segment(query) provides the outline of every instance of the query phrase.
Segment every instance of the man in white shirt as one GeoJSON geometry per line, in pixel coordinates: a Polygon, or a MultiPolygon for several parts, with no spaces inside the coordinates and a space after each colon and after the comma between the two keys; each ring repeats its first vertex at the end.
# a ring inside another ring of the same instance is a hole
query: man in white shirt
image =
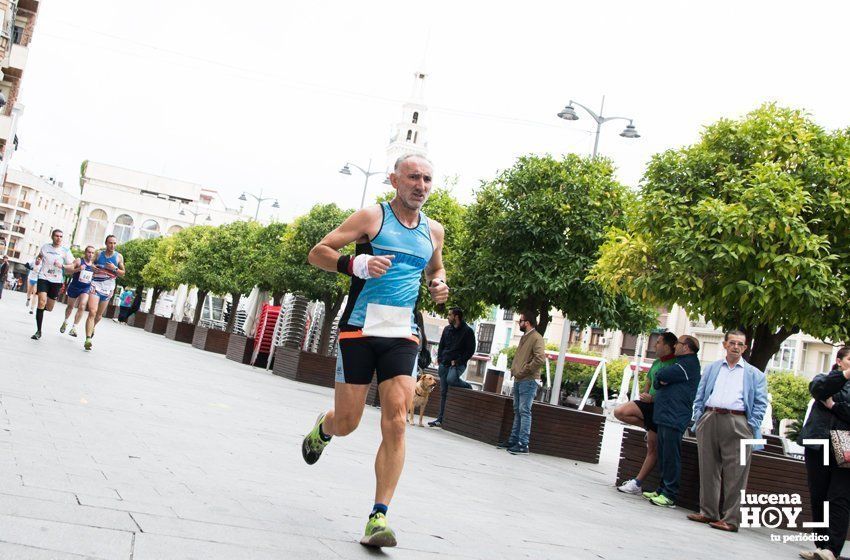
{"type": "Polygon", "coordinates": [[[56,229],[51,232],[52,243],[43,245],[38,256],[43,260],[38,274],[37,287],[38,307],[36,313],[37,332],[30,338],[37,340],[41,338],[43,315],[45,310],[52,311],[63,285],[64,277],[64,272],[73,270],[74,257],[68,247],[62,247],[63,231],[56,229]]]}
{"type": "Polygon", "coordinates": [[[746,486],[753,446],[747,446],[743,466],[740,460],[740,443],[742,439],[757,439],[761,437],[760,429],[768,403],[766,375],[745,361],[742,356],[747,349],[746,334],[734,329],[725,334],[723,345],[727,357],[708,366],[703,374],[694,403],[693,417],[698,447],[700,478],[700,513],[687,515],[690,520],[709,524],[712,528],[736,533],[740,523],[740,493],[746,486]],[[720,510],[721,488],[723,493],[723,511],[720,510]]]}

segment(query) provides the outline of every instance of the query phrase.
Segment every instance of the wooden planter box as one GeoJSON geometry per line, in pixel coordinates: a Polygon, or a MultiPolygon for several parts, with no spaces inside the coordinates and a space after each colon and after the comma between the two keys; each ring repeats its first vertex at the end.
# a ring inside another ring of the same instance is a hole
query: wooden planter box
{"type": "MultiPolygon", "coordinates": [[[[598,464],[605,421],[604,416],[534,401],[532,408],[532,426],[529,446],[531,452],[598,464]]],[[[451,387],[448,395],[443,425],[446,430],[487,443],[493,444],[508,439],[513,422],[513,398],[491,393],[451,387]]]]}
{"type": "Polygon", "coordinates": [[[137,311],[128,319],[127,324],[134,327],[144,329],[149,314],[145,312],[137,311]]]}
{"type": "MultiPolygon", "coordinates": [[[[797,527],[790,530],[799,531],[800,522],[812,521],[806,470],[803,461],[779,455],[769,451],[776,446],[767,445],[765,450],[753,453],[746,489],[748,493],[800,494],[803,510],[797,521],[797,527]]],[[[691,435],[683,439],[681,449],[682,469],[677,506],[695,511],[699,511],[699,474],[697,442],[691,435]]],[[[623,435],[616,484],[618,485],[635,476],[639,471],[645,456],[646,448],[643,429],[625,428],[623,435]]],[[[642,484],[645,489],[655,489],[660,481],[657,466],[642,484]]]]}
{"type": "Polygon", "coordinates": [[[119,308],[111,303],[107,307],[106,311],[104,313],[105,318],[113,319],[118,317],[118,312],[119,308]]]}
{"type": "Polygon", "coordinates": [[[253,353],[254,345],[254,338],[249,338],[243,335],[232,333],[229,338],[226,353],[226,358],[244,364],[249,364],[253,353]]]}
{"type": "Polygon", "coordinates": [[[144,330],[156,334],[165,334],[168,326],[169,320],[167,317],[158,316],[153,314],[148,314],[147,319],[144,326],[144,330]]]}
{"type": "Polygon", "coordinates": [[[335,384],[336,357],[326,356],[287,347],[279,346],[275,349],[274,358],[273,373],[291,380],[332,388],[335,384]]]}
{"type": "Polygon", "coordinates": [[[190,323],[180,322],[169,320],[164,334],[166,338],[180,342],[187,343],[192,343],[194,335],[195,325],[190,323]]]}
{"type": "Polygon", "coordinates": [[[193,347],[207,351],[220,354],[226,354],[230,335],[231,334],[224,331],[212,329],[200,326],[196,326],[194,332],[192,343],[193,347]]]}

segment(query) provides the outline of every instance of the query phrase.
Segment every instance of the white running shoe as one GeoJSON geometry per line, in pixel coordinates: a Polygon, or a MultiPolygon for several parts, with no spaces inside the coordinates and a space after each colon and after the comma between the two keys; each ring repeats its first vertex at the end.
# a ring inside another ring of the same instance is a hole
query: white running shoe
{"type": "Polygon", "coordinates": [[[636,479],[630,479],[618,487],[618,491],[629,494],[640,495],[642,492],[642,486],[638,485],[636,479]]]}
{"type": "Polygon", "coordinates": [[[69,335],[73,337],[77,337],[77,332],[75,328],[75,326],[72,326],[69,332],[69,335]]]}

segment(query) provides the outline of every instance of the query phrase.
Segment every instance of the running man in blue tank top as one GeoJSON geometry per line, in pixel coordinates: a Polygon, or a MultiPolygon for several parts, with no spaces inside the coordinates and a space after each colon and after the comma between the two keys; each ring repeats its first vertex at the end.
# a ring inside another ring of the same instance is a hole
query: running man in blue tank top
{"type": "Polygon", "coordinates": [[[116,278],[125,276],[125,268],[123,256],[115,250],[117,239],[114,235],[108,235],[105,239],[105,249],[99,252],[94,262],[95,268],[92,280],[92,288],[88,304],[88,314],[86,322],[86,338],[83,346],[87,351],[92,349],[92,339],[95,327],[100,321],[116,288],[116,278]]]}
{"type": "Polygon", "coordinates": [[[419,334],[414,315],[423,271],[432,300],[442,304],[449,298],[442,258],[444,230],[441,224],[426,217],[421,211],[430,193],[433,173],[431,163],[422,156],[407,155],[397,161],[389,179],[397,193],[392,201],[359,210],[312,249],[309,256],[309,263],[330,272],[338,272],[352,277],[348,301],[341,319],[335,390],[334,408],[319,416],[312,430],[302,441],[302,455],[308,464],[316,463],[332,436],[345,436],[354,431],[360,422],[372,377],[376,373],[381,404],[382,441],[375,462],[376,482],[375,503],[360,544],[378,547],[396,546],[396,537],[386,520],[387,509],[403,469],[405,450],[406,411],[414,393],[419,334]],[[340,249],[356,242],[355,256],[340,255],[340,249]]]}

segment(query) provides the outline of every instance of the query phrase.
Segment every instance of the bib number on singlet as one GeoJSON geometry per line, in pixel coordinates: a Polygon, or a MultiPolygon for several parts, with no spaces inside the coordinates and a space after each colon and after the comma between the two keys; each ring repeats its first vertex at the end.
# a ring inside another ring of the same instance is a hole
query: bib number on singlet
{"type": "Polygon", "coordinates": [[[364,336],[370,336],[388,338],[406,338],[411,336],[411,310],[406,307],[391,306],[373,303],[367,303],[364,325],[362,331],[364,336]]]}
{"type": "Polygon", "coordinates": [[[92,281],[93,273],[91,270],[81,270],[79,274],[78,281],[81,283],[88,284],[92,281]]]}

